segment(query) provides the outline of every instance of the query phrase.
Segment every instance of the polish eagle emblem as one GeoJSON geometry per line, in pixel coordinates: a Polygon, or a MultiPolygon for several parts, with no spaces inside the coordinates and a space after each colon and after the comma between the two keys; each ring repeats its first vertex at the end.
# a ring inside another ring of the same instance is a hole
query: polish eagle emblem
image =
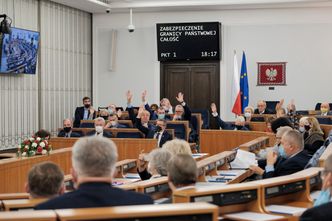
{"type": "Polygon", "coordinates": [[[270,81],[275,81],[276,79],[277,74],[278,74],[276,69],[270,68],[271,69],[267,69],[266,72],[267,80],[270,81]]]}

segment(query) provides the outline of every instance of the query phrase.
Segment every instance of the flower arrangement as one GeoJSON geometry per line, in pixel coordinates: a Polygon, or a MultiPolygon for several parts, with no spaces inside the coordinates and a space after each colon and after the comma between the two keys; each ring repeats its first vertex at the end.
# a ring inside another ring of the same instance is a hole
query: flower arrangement
{"type": "Polygon", "coordinates": [[[44,155],[49,154],[49,153],[52,149],[47,140],[44,138],[32,136],[32,137],[25,139],[18,147],[18,155],[24,157],[28,157],[38,155],[44,155]]]}

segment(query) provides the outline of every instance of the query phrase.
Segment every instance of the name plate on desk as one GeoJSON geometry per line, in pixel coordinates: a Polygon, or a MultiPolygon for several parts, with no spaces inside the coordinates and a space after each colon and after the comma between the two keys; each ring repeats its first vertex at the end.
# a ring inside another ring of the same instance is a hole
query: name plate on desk
{"type": "Polygon", "coordinates": [[[243,191],[231,192],[219,194],[214,194],[202,196],[197,196],[191,197],[191,202],[209,202],[219,206],[234,205],[232,204],[246,203],[257,199],[257,190],[245,190],[243,191]]]}
{"type": "Polygon", "coordinates": [[[305,184],[305,180],[301,181],[299,181],[291,183],[278,185],[277,186],[269,187],[266,188],[265,191],[266,198],[270,198],[276,196],[293,193],[305,190],[306,186],[305,184]]]}

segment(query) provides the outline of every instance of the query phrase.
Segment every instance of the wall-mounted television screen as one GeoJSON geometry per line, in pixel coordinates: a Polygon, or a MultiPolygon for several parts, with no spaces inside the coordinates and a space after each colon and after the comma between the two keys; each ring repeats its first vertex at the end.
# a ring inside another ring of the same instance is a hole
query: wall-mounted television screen
{"type": "Polygon", "coordinates": [[[0,69],[0,73],[13,73],[17,74],[21,73],[30,74],[35,74],[37,62],[39,41],[40,36],[38,32],[16,28],[11,28],[12,32],[11,34],[4,34],[2,39],[1,60],[0,69]]]}

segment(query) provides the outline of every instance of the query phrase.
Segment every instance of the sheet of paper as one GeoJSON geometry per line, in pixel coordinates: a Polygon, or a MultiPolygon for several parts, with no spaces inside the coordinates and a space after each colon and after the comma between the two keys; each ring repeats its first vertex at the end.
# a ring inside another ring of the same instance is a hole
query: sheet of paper
{"type": "Polygon", "coordinates": [[[125,176],[125,178],[132,179],[140,179],[140,177],[138,173],[126,173],[125,176]]]}
{"type": "Polygon", "coordinates": [[[285,217],[282,216],[276,215],[265,214],[263,213],[250,212],[242,212],[238,213],[234,213],[225,215],[224,217],[231,219],[249,220],[260,221],[267,221],[280,219],[285,217]]]}
{"type": "Polygon", "coordinates": [[[295,216],[299,216],[308,208],[296,207],[292,206],[278,205],[270,205],[265,208],[269,211],[274,213],[287,214],[295,216]]]}
{"type": "Polygon", "coordinates": [[[249,168],[249,166],[253,165],[257,165],[257,162],[255,154],[250,152],[241,150],[239,150],[241,149],[237,150],[236,158],[231,163],[231,168],[234,169],[245,169],[249,168]]]}
{"type": "Polygon", "coordinates": [[[218,175],[223,176],[236,176],[240,175],[246,171],[247,170],[219,170],[217,171],[218,175]]]}

